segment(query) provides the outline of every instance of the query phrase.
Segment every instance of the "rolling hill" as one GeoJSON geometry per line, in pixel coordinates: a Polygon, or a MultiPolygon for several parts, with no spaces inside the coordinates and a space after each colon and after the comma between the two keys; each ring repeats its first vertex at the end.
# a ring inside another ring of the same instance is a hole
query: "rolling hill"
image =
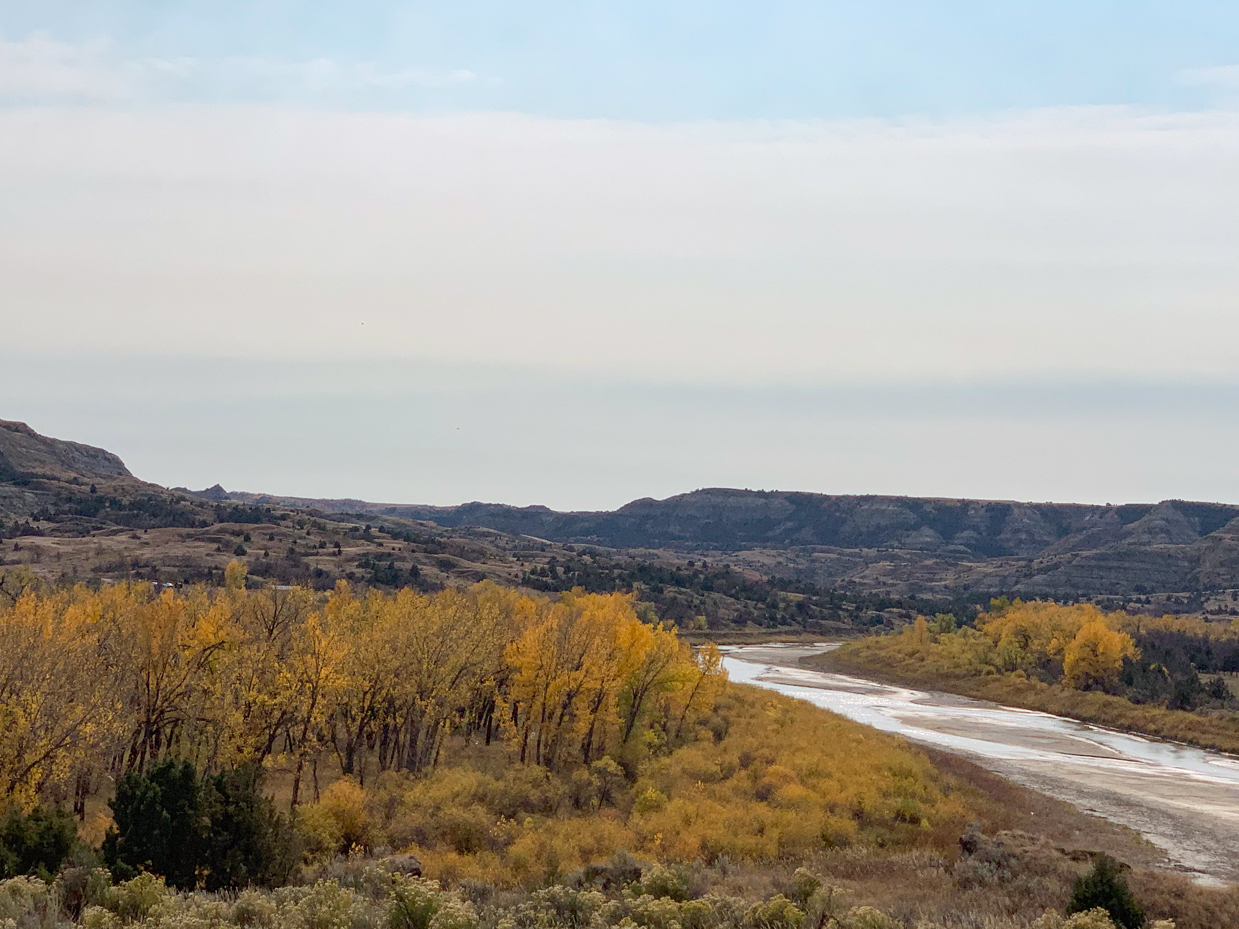
{"type": "Polygon", "coordinates": [[[57,540],[61,561],[72,551],[73,570],[97,576],[135,559],[157,576],[164,567],[178,567],[189,580],[194,556],[215,570],[242,548],[258,575],[328,584],[341,575],[383,584],[418,578],[424,584],[486,578],[552,590],[578,584],[612,590],[642,584],[650,591],[690,590],[693,611],[735,618],[784,613],[792,601],[842,595],[980,603],[994,595],[1117,600],[1134,608],[1230,614],[1237,608],[1230,591],[1239,588],[1239,506],[1175,500],[1112,506],[805,493],[711,488],[659,500],[639,499],[613,511],[568,512],[476,502],[450,507],[303,498],[224,490],[218,486],[197,492],[141,482],[109,451],[42,436],[21,422],[0,421],[0,534],[16,539],[26,534],[57,540]],[[134,529],[143,532],[145,546],[168,535],[164,565],[124,548],[134,529]],[[737,583],[715,573],[725,570],[759,585],[738,598],[755,609],[731,609],[713,594],[736,600],[737,583]],[[110,557],[85,557],[73,540],[111,539],[110,557]],[[232,538],[252,537],[251,526],[263,532],[262,556],[232,538]],[[209,551],[185,554],[193,533],[213,544],[209,551]],[[376,532],[389,541],[382,554],[366,547],[376,532]]]}

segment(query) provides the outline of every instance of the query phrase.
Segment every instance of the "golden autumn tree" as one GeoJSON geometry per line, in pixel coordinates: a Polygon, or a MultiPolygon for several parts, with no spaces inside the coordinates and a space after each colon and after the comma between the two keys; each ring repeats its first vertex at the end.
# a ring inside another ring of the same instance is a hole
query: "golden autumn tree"
{"type": "Polygon", "coordinates": [[[714,682],[723,679],[718,652],[707,653],[705,663],[697,663],[690,649],[669,629],[645,624],[635,615],[632,596],[569,593],[552,603],[542,603],[523,634],[506,649],[513,676],[507,688],[505,725],[521,761],[557,768],[594,760],[606,753],[622,753],[633,744],[635,734],[658,728],[665,738],[671,728],[680,729],[696,710],[718,692],[714,682]]]}
{"type": "Polygon", "coordinates": [[[297,714],[299,695],[291,666],[296,635],[315,606],[312,592],[300,588],[288,589],[273,587],[247,592],[236,586],[225,595],[231,628],[226,647],[217,657],[212,670],[216,680],[207,709],[211,743],[207,763],[210,768],[245,761],[263,762],[274,754],[297,714]]]}
{"type": "Polygon", "coordinates": [[[125,753],[124,770],[143,770],[147,764],[173,752],[193,759],[206,722],[206,708],[210,701],[216,660],[228,644],[232,628],[227,604],[198,588],[183,597],[168,589],[155,597],[146,585],[126,584],[105,588],[100,594],[105,616],[112,618],[120,658],[129,735],[125,753]]]}
{"type": "Polygon", "coordinates": [[[9,800],[30,807],[41,793],[81,789],[75,782],[100,765],[123,725],[116,693],[116,669],[109,655],[110,632],[101,621],[98,605],[81,596],[64,593],[45,598],[28,591],[16,599],[8,610],[0,611],[0,804],[9,800]]]}
{"type": "Polygon", "coordinates": [[[370,772],[396,769],[417,773],[433,767],[453,744],[502,736],[521,761],[560,769],[638,753],[682,739],[711,709],[725,679],[719,650],[707,645],[694,654],[670,629],[637,618],[631,596],[567,593],[554,600],[484,583],[466,590],[356,594],[345,581],[327,594],[288,588],[246,589],[243,567],[231,566],[223,587],[156,590],[149,584],[129,583],[45,593],[36,586],[15,587],[0,603],[0,803],[72,798],[79,813],[91,786],[170,756],[190,760],[201,770],[218,771],[246,761],[285,766],[291,775],[291,805],[298,805],[309,775],[317,799],[319,762],[332,752],[343,772],[364,780],[370,772]]]}
{"type": "Polygon", "coordinates": [[[625,616],[618,629],[619,649],[624,675],[618,701],[622,717],[621,742],[626,745],[631,741],[641,722],[657,709],[659,698],[688,684],[692,671],[691,652],[675,633],[659,624],[651,626],[639,621],[631,622],[625,616]]]}
{"type": "Polygon", "coordinates": [[[522,761],[554,767],[567,762],[587,733],[613,714],[614,688],[618,678],[612,641],[608,641],[605,616],[594,610],[586,614],[580,599],[561,598],[557,603],[541,603],[520,636],[506,648],[506,658],[514,671],[506,694],[504,723],[522,761]]]}
{"type": "Polygon", "coordinates": [[[723,666],[723,656],[717,645],[706,642],[692,654],[692,667],[686,684],[675,693],[672,705],[672,716],[676,722],[672,738],[678,742],[683,740],[692,725],[709,714],[727,682],[727,673],[723,666]]]}
{"type": "MultiPolygon", "coordinates": [[[[297,696],[287,731],[287,741],[295,766],[290,806],[295,808],[298,804],[307,762],[314,765],[326,741],[326,725],[331,713],[334,696],[343,683],[342,668],[348,649],[348,642],[342,638],[329,609],[324,613],[312,612],[296,631],[286,668],[288,684],[297,696]]],[[[348,596],[347,582],[340,581],[332,601],[348,596]]]]}
{"type": "Polygon", "coordinates": [[[520,624],[520,618],[533,610],[528,599],[483,583],[472,590],[444,590],[432,598],[417,598],[412,591],[401,591],[392,602],[402,637],[400,641],[401,668],[391,724],[396,740],[397,767],[416,772],[436,764],[446,736],[477,711],[483,701],[493,694],[494,681],[502,674],[506,647],[520,624]]]}
{"type": "Polygon", "coordinates": [[[1132,638],[1126,633],[1112,628],[1100,619],[1093,619],[1083,624],[1065,649],[1063,660],[1064,683],[1079,690],[1092,686],[1102,686],[1115,680],[1122,668],[1124,658],[1135,659],[1137,654],[1132,638]]]}
{"type": "MultiPolygon", "coordinates": [[[[1117,630],[1132,617],[1124,613],[1105,613],[1091,604],[1062,605],[1050,602],[1017,600],[998,612],[983,615],[977,619],[977,627],[994,645],[994,663],[1003,671],[1050,672],[1061,668],[1064,672],[1069,648],[1085,626],[1096,625],[1082,643],[1099,639],[1098,629],[1117,630]]],[[[1081,654],[1077,648],[1075,663],[1081,661],[1081,654]]],[[[1131,638],[1127,636],[1127,646],[1131,647],[1131,638]]]]}

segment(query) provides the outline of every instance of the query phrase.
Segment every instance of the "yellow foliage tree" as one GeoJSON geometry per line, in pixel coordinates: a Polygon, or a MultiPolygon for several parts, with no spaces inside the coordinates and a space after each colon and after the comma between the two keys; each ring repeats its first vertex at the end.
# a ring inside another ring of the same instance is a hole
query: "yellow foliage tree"
{"type": "Polygon", "coordinates": [[[1132,638],[1126,633],[1110,628],[1102,619],[1093,619],[1083,624],[1066,648],[1063,659],[1064,683],[1077,688],[1106,684],[1116,679],[1122,668],[1123,658],[1136,658],[1136,651],[1132,638]]]}
{"type": "Polygon", "coordinates": [[[344,581],[326,595],[298,589],[246,590],[243,566],[233,563],[222,588],[159,591],[139,583],[45,593],[24,585],[0,600],[0,799],[28,805],[41,796],[74,797],[76,809],[103,773],[116,776],[169,756],[188,758],[207,772],[245,761],[278,762],[292,768],[291,805],[299,804],[308,772],[318,800],[318,765],[325,752],[333,752],[343,771],[361,782],[372,772],[400,769],[419,773],[437,764],[452,735],[486,740],[506,736],[521,761],[557,768],[591,764],[606,755],[639,752],[680,738],[711,709],[725,679],[718,650],[707,646],[694,655],[670,628],[643,623],[634,613],[632,596],[567,593],[553,601],[484,583],[468,590],[356,594],[344,581]]]}

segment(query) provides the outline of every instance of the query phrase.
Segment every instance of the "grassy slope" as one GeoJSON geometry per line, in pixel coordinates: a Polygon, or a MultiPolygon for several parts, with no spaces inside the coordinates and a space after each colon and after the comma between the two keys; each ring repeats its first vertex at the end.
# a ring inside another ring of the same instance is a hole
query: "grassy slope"
{"type": "Polygon", "coordinates": [[[559,775],[512,765],[504,749],[481,750],[418,781],[377,783],[370,792],[376,830],[394,847],[409,847],[425,860],[432,877],[472,877],[498,883],[534,884],[625,850],[664,860],[764,861],[809,855],[825,846],[951,849],[976,810],[955,778],[940,773],[923,753],[900,740],[803,703],[745,685],[732,685],[720,700],[714,717],[695,741],[666,755],[648,760],[632,782],[618,781],[604,791],[582,771],[559,775]]]}
{"type": "Polygon", "coordinates": [[[700,739],[649,763],[632,783],[619,784],[605,801],[580,777],[514,764],[502,745],[475,746],[455,756],[460,760],[417,780],[387,776],[365,787],[371,840],[418,853],[432,876],[451,886],[507,888],[512,895],[578,874],[582,866],[604,861],[620,849],[687,868],[696,893],[724,894],[754,900],[789,891],[795,868],[805,865],[840,890],[846,905],[872,905],[915,925],[924,919],[949,929],[987,925],[1023,928],[1048,907],[1062,911],[1075,878],[1088,868],[1090,853],[1107,852],[1135,868],[1133,884],[1153,915],[1178,918],[1180,929],[1215,929],[1239,916],[1239,891],[1201,889],[1165,871],[1162,854],[1131,831],[1000,778],[960,757],[923,749],[805,703],[744,685],[731,685],[700,739]],[[1011,876],[997,879],[960,857],[957,839],[971,820],[999,839],[1011,876]]]}
{"type": "MultiPolygon", "coordinates": [[[[342,809],[346,819],[355,814],[369,844],[412,850],[422,857],[430,875],[451,885],[512,902],[527,899],[528,890],[578,874],[582,865],[603,861],[620,848],[686,867],[695,893],[725,894],[751,901],[790,891],[795,868],[808,866],[841,892],[842,906],[874,905],[914,926],[925,919],[944,929],[974,929],[978,925],[1020,929],[1049,907],[1062,910],[1091,852],[1107,852],[1134,867],[1132,884],[1153,916],[1176,918],[1180,929],[1206,929],[1239,924],[1239,889],[1201,889],[1164,870],[1164,857],[1133,832],[1003,779],[958,756],[920,748],[810,705],[748,686],[732,684],[701,739],[653,762],[630,784],[621,785],[601,804],[594,788],[577,777],[514,764],[503,745],[473,746],[452,755],[459,760],[417,780],[389,774],[366,782],[363,808],[342,809]],[[958,837],[971,820],[1004,844],[1010,875],[996,880],[959,857],[958,837]],[[843,821],[831,848],[820,840],[824,825],[843,821]],[[918,803],[923,823],[910,824],[909,799],[918,803]],[[651,789],[665,797],[640,800],[651,789]]],[[[339,859],[314,873],[334,879],[365,861],[339,859]]],[[[271,771],[279,801],[287,803],[286,770],[271,771]]],[[[324,802],[329,802],[338,770],[321,770],[324,802]]]]}
{"type": "Polygon", "coordinates": [[[1153,706],[1135,704],[1124,698],[1096,692],[1083,692],[1061,685],[1052,685],[1003,674],[965,676],[949,669],[927,664],[918,653],[905,648],[901,636],[879,636],[846,643],[833,651],[806,660],[806,664],[817,669],[855,673],[883,681],[924,686],[956,694],[1059,715],[1112,728],[1190,744],[1207,749],[1239,754],[1239,728],[1231,720],[1153,706]]]}

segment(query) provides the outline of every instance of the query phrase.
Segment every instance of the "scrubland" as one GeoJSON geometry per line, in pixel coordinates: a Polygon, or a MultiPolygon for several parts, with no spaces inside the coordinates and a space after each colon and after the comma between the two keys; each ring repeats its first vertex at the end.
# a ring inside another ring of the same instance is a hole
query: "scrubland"
{"type": "MultiPolygon", "coordinates": [[[[1090,835],[1090,821],[1059,804],[1036,835],[1014,811],[1050,802],[978,774],[963,763],[943,764],[899,740],[795,700],[727,682],[716,648],[687,646],[674,629],[637,617],[632,596],[566,592],[552,598],[488,585],[436,593],[250,589],[238,564],[223,587],[162,591],[138,584],[17,591],[0,607],[0,877],[0,926],[180,929],[551,929],[894,929],[898,927],[1105,927],[1109,918],[1094,911],[1064,919],[1076,882],[1102,851],[1126,855],[1135,840],[1101,824],[1081,851],[1055,846],[1063,834],[1090,835]]],[[[1140,869],[1130,880],[1151,918],[1176,917],[1180,929],[1235,924],[1239,900],[1232,891],[1203,891],[1171,876],[1140,869]]]]}

